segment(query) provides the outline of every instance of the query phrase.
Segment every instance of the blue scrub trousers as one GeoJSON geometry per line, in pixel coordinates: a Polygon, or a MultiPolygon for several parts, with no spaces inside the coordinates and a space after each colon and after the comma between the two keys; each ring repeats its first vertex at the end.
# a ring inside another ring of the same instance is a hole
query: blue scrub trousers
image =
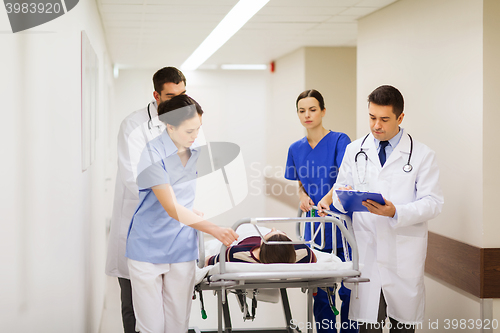
{"type": "MultiPolygon", "coordinates": [[[[330,307],[327,293],[323,290],[318,288],[317,294],[314,298],[313,311],[316,324],[317,333],[338,333],[335,327],[336,317],[330,307]]],[[[342,303],[340,310],[341,324],[340,329],[340,333],[358,333],[357,322],[348,320],[350,297],[351,291],[345,287],[343,282],[338,292],[342,303]]],[[[343,262],[345,260],[343,248],[337,248],[337,255],[343,262]]],[[[335,297],[333,294],[333,301],[335,305],[335,297]]]]}

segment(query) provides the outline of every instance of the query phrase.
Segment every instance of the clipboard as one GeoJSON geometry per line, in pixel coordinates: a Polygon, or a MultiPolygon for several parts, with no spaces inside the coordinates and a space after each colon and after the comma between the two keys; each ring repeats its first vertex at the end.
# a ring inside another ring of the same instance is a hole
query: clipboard
{"type": "Polygon", "coordinates": [[[368,212],[368,209],[362,205],[362,201],[372,200],[380,204],[385,205],[385,201],[380,193],[368,192],[357,191],[351,190],[336,190],[337,195],[345,211],[350,212],[368,212]]]}

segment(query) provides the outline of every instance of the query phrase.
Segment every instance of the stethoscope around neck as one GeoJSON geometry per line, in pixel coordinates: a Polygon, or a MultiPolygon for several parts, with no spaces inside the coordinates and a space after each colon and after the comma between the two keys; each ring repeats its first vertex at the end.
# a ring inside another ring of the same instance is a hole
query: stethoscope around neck
{"type": "Polygon", "coordinates": [[[152,129],[154,127],[156,127],[159,134],[160,132],[161,134],[161,127],[159,126],[154,126],[152,122],[152,117],[150,111],[150,107],[151,103],[149,103],[147,107],[148,114],[149,118],[148,123],[148,128],[151,133],[152,134],[153,134],[152,129]]]}
{"type": "MultiPolygon", "coordinates": [[[[411,158],[413,150],[413,141],[411,135],[407,133],[408,136],[410,140],[410,148],[409,155],[407,163],[403,166],[403,171],[407,173],[411,172],[413,170],[413,166],[410,163],[411,158]]],[[[355,155],[355,159],[356,169],[357,167],[357,162],[358,158],[360,155],[364,155],[365,161],[366,163],[368,159],[368,157],[364,150],[363,149],[363,145],[367,138],[368,138],[369,134],[367,134],[364,138],[362,142],[360,147],[360,151],[355,155]]],[[[359,173],[358,176],[359,178],[359,173]]]]}

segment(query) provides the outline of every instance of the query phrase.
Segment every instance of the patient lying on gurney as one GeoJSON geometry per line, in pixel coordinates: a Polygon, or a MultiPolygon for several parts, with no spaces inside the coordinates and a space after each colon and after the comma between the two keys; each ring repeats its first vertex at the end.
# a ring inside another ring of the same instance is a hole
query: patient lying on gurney
{"type": "MultiPolygon", "coordinates": [[[[226,262],[270,263],[315,263],[317,260],[315,255],[311,249],[305,244],[264,244],[260,236],[248,236],[238,240],[236,244],[234,244],[227,248],[226,253],[226,262]]],[[[284,232],[274,229],[263,236],[266,241],[291,241],[284,232]]],[[[209,265],[213,265],[219,261],[219,254],[207,258],[205,262],[205,266],[209,265]]],[[[241,235],[238,231],[241,227],[236,231],[241,235]]]]}

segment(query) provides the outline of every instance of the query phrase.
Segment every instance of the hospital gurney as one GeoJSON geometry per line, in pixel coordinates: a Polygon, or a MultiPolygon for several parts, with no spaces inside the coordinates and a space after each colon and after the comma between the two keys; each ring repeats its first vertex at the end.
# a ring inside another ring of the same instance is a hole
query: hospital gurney
{"type": "MultiPolygon", "coordinates": [[[[313,291],[317,288],[326,288],[327,292],[331,292],[329,287],[336,288],[336,284],[342,281],[353,283],[365,282],[369,280],[360,277],[357,246],[353,234],[345,225],[350,226],[350,218],[346,216],[327,211],[330,216],[326,217],[269,218],[248,218],[237,221],[233,226],[234,231],[242,224],[250,224],[254,226],[260,236],[264,237],[257,228],[257,224],[268,223],[286,223],[319,222],[319,228],[314,229],[312,240],[316,239],[319,233],[321,237],[321,244],[312,244],[312,247],[321,248],[324,244],[324,229],[326,223],[331,223],[338,226],[352,251],[352,261],[344,263],[333,261],[326,265],[322,263],[306,264],[268,264],[230,263],[226,262],[226,246],[221,245],[220,252],[220,262],[210,270],[208,276],[195,286],[203,306],[202,290],[212,290],[217,294],[218,302],[218,332],[244,332],[240,330],[236,331],[232,329],[227,297],[227,291],[236,293],[239,305],[245,319],[252,319],[255,315],[256,295],[259,289],[279,289],[286,321],[286,327],[282,329],[262,329],[258,332],[301,332],[297,328],[292,326],[293,323],[286,288],[300,288],[307,293],[307,321],[313,324],[313,291]],[[252,308],[251,315],[245,298],[249,290],[252,295],[252,308]]],[[[205,259],[204,243],[200,236],[200,251],[199,266],[203,266],[205,259]]],[[[305,243],[310,243],[301,239],[301,241],[291,241],[292,244],[305,243]]],[[[268,244],[282,244],[291,242],[269,242],[263,241],[268,244]]],[[[306,332],[312,332],[312,328],[308,326],[306,332]]],[[[354,298],[358,288],[354,288],[354,298]]],[[[334,231],[331,238],[335,237],[334,231]]]]}

